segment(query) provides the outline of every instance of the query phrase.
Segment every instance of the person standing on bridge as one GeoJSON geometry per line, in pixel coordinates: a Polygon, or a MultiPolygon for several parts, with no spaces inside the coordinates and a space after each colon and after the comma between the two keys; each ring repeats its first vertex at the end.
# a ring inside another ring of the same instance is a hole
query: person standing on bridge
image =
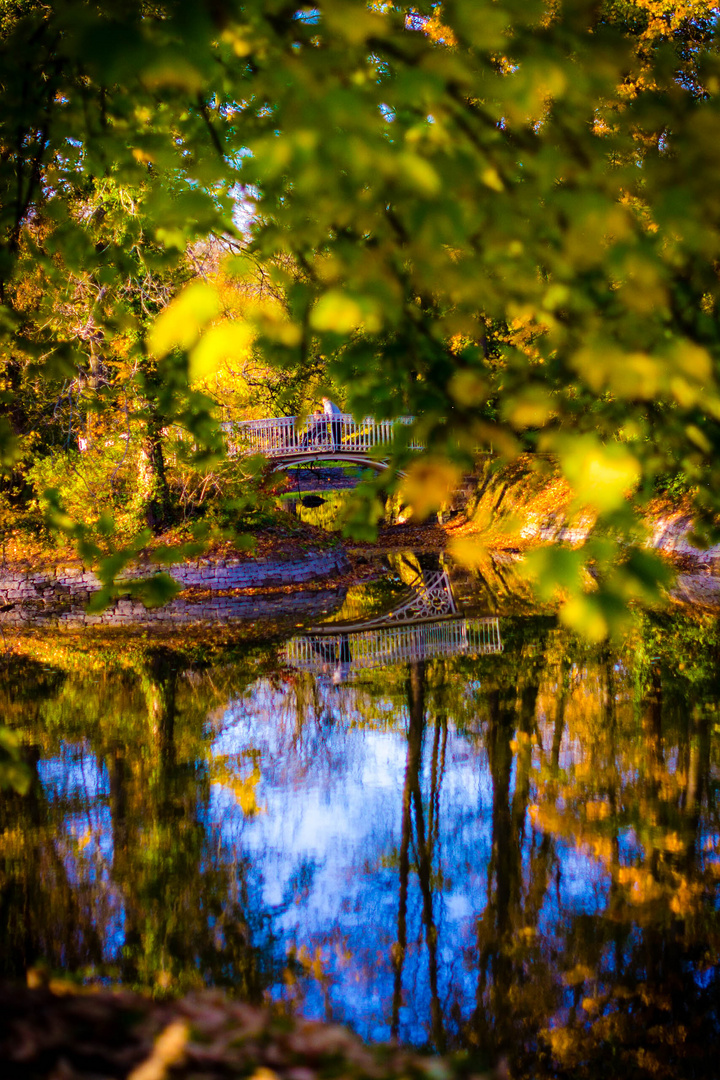
{"type": "Polygon", "coordinates": [[[325,434],[326,422],[323,411],[316,409],[308,418],[305,432],[302,436],[300,443],[301,449],[307,449],[312,445],[316,445],[321,442],[325,434]]]}
{"type": "Polygon", "coordinates": [[[342,412],[340,408],[326,396],[322,398],[323,411],[330,425],[331,435],[331,450],[339,450],[341,447],[342,429],[342,412]]]}

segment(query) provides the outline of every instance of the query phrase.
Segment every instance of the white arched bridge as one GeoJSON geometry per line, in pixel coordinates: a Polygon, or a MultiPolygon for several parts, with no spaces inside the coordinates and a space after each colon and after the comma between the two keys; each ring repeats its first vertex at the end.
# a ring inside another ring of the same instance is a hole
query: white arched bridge
{"type": "MultiPolygon", "coordinates": [[[[305,461],[336,460],[383,469],[387,463],[381,459],[394,448],[400,429],[413,423],[413,417],[405,417],[395,420],[377,420],[369,417],[357,422],[350,414],[337,414],[330,416],[309,416],[303,423],[293,416],[237,422],[227,422],[222,425],[231,455],[262,455],[268,458],[275,469],[282,469],[293,463],[305,461]]],[[[414,450],[422,450],[423,446],[411,438],[405,445],[414,450]]]]}
{"type": "Polygon", "coordinates": [[[283,649],[282,658],[287,666],[313,674],[328,676],[338,684],[361,672],[395,664],[414,663],[437,658],[463,655],[472,656],[499,654],[503,650],[498,617],[464,617],[458,612],[449,577],[444,569],[419,574],[412,583],[408,594],[389,611],[369,618],[348,622],[328,623],[312,628],[310,633],[292,638],[283,649]]]}

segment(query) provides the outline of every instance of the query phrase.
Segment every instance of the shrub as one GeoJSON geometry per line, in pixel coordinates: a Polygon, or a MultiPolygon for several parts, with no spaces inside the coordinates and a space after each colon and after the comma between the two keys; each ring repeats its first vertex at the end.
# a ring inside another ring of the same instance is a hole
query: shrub
{"type": "Polygon", "coordinates": [[[71,449],[60,451],[38,459],[29,472],[28,477],[34,488],[40,507],[46,507],[45,493],[48,488],[57,491],[61,505],[73,519],[83,523],[90,538],[97,539],[102,535],[101,518],[112,515],[119,539],[126,540],[138,532],[144,525],[144,508],[139,488],[140,463],[138,447],[120,438],[100,439],[83,452],[71,449]]]}

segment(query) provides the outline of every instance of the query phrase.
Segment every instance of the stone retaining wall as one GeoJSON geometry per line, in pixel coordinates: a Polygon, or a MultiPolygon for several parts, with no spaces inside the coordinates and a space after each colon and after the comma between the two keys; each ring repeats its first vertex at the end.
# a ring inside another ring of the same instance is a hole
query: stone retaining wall
{"type": "MultiPolygon", "coordinates": [[[[93,572],[77,566],[51,570],[22,572],[0,567],[0,624],[75,627],[102,625],[157,625],[184,624],[216,620],[261,618],[278,616],[281,607],[296,610],[297,604],[314,614],[314,593],[302,599],[284,594],[268,597],[246,596],[215,596],[196,601],[181,597],[159,608],[146,609],[142,602],[122,598],[100,615],[86,615],[84,608],[93,593],[100,589],[101,583],[93,572]]],[[[309,552],[294,559],[201,559],[169,567],[168,572],[183,588],[199,588],[215,594],[229,590],[305,584],[333,577],[349,570],[350,565],[343,550],[336,549],[326,552],[309,552]]],[[[124,574],[121,581],[150,575],[156,568],[134,567],[124,574]]]]}
{"type": "Polygon", "coordinates": [[[88,615],[80,608],[59,614],[26,616],[21,620],[21,625],[55,626],[60,629],[106,626],[152,626],[160,629],[205,624],[212,622],[253,621],[259,619],[277,619],[290,616],[309,618],[321,616],[343,601],[345,589],[335,588],[318,591],[270,596],[217,596],[194,602],[179,598],[158,608],[148,609],[139,601],[120,600],[100,615],[88,615]]]}
{"type": "MultiPolygon", "coordinates": [[[[692,545],[688,538],[691,532],[692,520],[688,515],[677,514],[672,516],[664,516],[649,523],[649,534],[645,542],[645,546],[663,553],[684,556],[699,566],[716,567],[720,562],[720,543],[703,550],[692,545]]],[[[544,543],[563,543],[573,545],[581,545],[591,536],[594,522],[589,520],[575,527],[568,527],[565,523],[564,515],[558,513],[550,523],[540,523],[536,515],[524,524],[519,534],[524,540],[537,541],[544,543]]]]}

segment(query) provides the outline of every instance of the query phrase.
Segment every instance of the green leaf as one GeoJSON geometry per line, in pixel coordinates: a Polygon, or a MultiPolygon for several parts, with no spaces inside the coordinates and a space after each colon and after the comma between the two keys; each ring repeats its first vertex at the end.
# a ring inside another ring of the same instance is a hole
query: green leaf
{"type": "Polygon", "coordinates": [[[23,795],[28,792],[32,779],[32,773],[29,767],[22,758],[22,749],[20,741],[16,733],[0,724],[0,790],[9,788],[23,795]]]}
{"type": "Polygon", "coordinates": [[[162,606],[175,598],[182,590],[182,586],[175,581],[168,573],[160,572],[148,578],[133,581],[129,593],[132,597],[140,600],[146,608],[154,608],[162,606]]]}
{"type": "Polygon", "coordinates": [[[582,549],[571,549],[566,547],[554,546],[540,548],[527,553],[523,563],[523,570],[534,583],[539,596],[546,600],[552,599],[559,590],[574,596],[582,593],[587,581],[585,566],[586,557],[582,549]]]}

